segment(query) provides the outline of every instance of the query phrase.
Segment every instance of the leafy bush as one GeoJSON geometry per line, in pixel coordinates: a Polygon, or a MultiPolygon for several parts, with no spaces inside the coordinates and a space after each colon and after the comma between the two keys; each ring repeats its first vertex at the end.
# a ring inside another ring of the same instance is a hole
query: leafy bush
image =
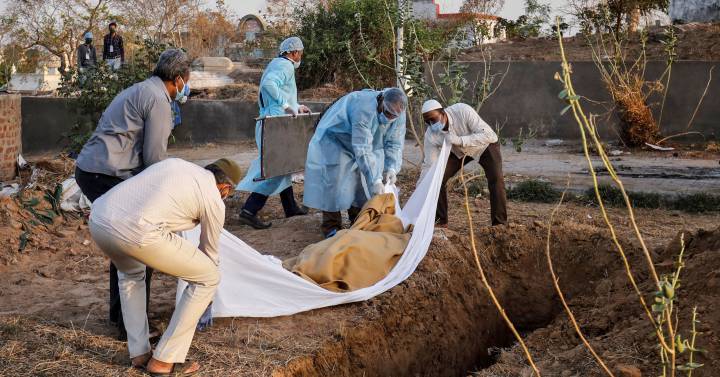
{"type": "Polygon", "coordinates": [[[145,40],[140,49],[119,70],[114,71],[102,62],[98,62],[98,66],[80,73],[76,68],[68,69],[63,76],[58,90],[59,94],[66,97],[75,98],[73,105],[80,121],[72,127],[71,131],[64,136],[68,139],[68,150],[71,154],[78,153],[94,130],[103,112],[118,93],[136,83],[144,80],[150,76],[161,53],[171,46],[166,44],[145,40]]]}
{"type": "Polygon", "coordinates": [[[550,203],[558,201],[561,195],[560,191],[554,188],[550,182],[533,179],[520,182],[514,186],[508,191],[507,195],[509,199],[522,201],[550,203]]]}
{"type": "MultiPolygon", "coordinates": [[[[665,196],[658,193],[639,192],[629,191],[628,195],[634,208],[653,208],[651,209],[663,208],[677,210],[692,213],[696,213],[716,211],[720,211],[720,196],[704,193],[700,193],[672,196],[665,196]]],[[[599,189],[605,204],[612,207],[623,207],[625,204],[621,191],[616,187],[608,185],[601,185],[599,189]]],[[[586,198],[593,203],[597,204],[595,192],[593,188],[588,188],[585,193],[586,198]]]]}
{"type": "MultiPolygon", "coordinates": [[[[396,2],[388,2],[384,0],[332,0],[328,2],[306,3],[298,9],[298,26],[295,32],[303,41],[305,47],[302,67],[298,72],[298,85],[300,89],[315,87],[328,82],[335,82],[349,88],[366,87],[380,88],[395,85],[395,39],[394,28],[398,22],[400,14],[396,2]]],[[[446,29],[435,27],[431,28],[423,22],[409,18],[405,23],[405,50],[408,67],[420,68],[414,53],[431,53],[439,50],[444,46],[451,33],[446,29]]]]}
{"type": "Polygon", "coordinates": [[[506,19],[500,18],[498,23],[500,27],[504,28],[506,32],[506,36],[510,39],[517,40],[522,40],[530,38],[535,38],[541,36],[543,27],[549,24],[551,7],[547,4],[541,3],[536,0],[525,0],[525,14],[520,16],[514,21],[506,19]]]}
{"type": "Polygon", "coordinates": [[[681,195],[674,199],[668,207],[674,209],[692,213],[698,213],[716,211],[720,211],[720,196],[703,193],[695,193],[697,194],[681,195]]]}

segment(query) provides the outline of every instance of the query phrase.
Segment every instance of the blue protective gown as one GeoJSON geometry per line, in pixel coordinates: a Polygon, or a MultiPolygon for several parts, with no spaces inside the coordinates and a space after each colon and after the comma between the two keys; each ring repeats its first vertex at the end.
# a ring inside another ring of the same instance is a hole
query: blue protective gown
{"type": "Polygon", "coordinates": [[[382,174],[391,169],[399,173],[402,163],[402,154],[405,135],[405,112],[388,124],[382,125],[378,123],[377,96],[382,92],[373,90],[364,90],[350,93],[341,98],[330,107],[322,117],[309,146],[305,169],[304,204],[309,207],[332,212],[345,210],[353,206],[360,207],[369,199],[361,180],[365,180],[368,191],[375,180],[382,179],[382,174]]]}
{"type": "MultiPolygon", "coordinates": [[[[265,69],[261,78],[258,101],[259,107],[259,117],[285,114],[284,104],[297,110],[298,106],[297,91],[295,79],[295,70],[292,62],[285,58],[280,57],[272,60],[265,69]]],[[[243,180],[238,184],[237,189],[242,191],[259,193],[265,195],[275,195],[292,185],[291,175],[279,176],[256,182],[254,179],[260,177],[261,167],[260,160],[262,139],[261,130],[261,121],[256,121],[255,138],[259,154],[257,158],[253,160],[247,173],[243,180]]]]}

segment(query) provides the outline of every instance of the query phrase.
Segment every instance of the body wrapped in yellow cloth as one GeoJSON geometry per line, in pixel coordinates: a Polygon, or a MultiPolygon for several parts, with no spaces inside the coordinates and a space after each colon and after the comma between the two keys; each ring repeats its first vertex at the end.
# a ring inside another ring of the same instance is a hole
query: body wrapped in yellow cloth
{"type": "Polygon", "coordinates": [[[388,193],[375,196],[366,203],[351,228],[339,231],[335,236],[320,242],[307,246],[298,256],[284,261],[283,266],[294,273],[331,291],[342,292],[352,291],[373,285],[387,275],[395,265],[405,249],[411,234],[405,231],[401,220],[396,215],[394,194],[388,193]]]}

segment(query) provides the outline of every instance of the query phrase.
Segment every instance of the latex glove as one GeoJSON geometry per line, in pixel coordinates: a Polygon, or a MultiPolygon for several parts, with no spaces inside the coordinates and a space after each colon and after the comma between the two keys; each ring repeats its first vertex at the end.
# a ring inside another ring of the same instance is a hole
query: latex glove
{"type": "Polygon", "coordinates": [[[299,105],[298,110],[298,112],[302,114],[303,113],[311,113],[311,109],[308,107],[304,105],[299,105]]]}
{"type": "Polygon", "coordinates": [[[375,181],[372,186],[372,193],[371,191],[372,196],[379,195],[377,194],[382,194],[384,191],[384,186],[381,179],[379,179],[375,181]]]}
{"type": "Polygon", "coordinates": [[[451,144],[457,146],[462,146],[462,139],[458,136],[452,133],[448,133],[446,136],[446,140],[451,144]]]}
{"type": "Polygon", "coordinates": [[[290,115],[297,116],[299,111],[292,106],[287,106],[289,107],[285,108],[285,113],[290,115]]]}
{"type": "Polygon", "coordinates": [[[212,303],[210,303],[203,314],[202,315],[196,327],[198,331],[201,331],[212,326],[213,322],[212,313],[212,303]]]}
{"type": "Polygon", "coordinates": [[[397,178],[396,173],[394,170],[390,169],[385,174],[385,180],[386,184],[393,185],[397,182],[397,178]]]}

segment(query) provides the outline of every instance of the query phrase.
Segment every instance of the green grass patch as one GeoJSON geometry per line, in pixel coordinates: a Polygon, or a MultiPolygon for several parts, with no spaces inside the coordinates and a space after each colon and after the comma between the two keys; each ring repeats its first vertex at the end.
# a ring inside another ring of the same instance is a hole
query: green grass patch
{"type": "Polygon", "coordinates": [[[516,200],[530,202],[537,202],[550,203],[558,201],[562,192],[552,186],[550,182],[532,179],[516,183],[507,193],[507,195],[510,200],[516,200]]]}
{"type": "MultiPolygon", "coordinates": [[[[665,195],[658,193],[629,191],[628,196],[633,207],[638,208],[677,210],[690,213],[720,212],[720,195],[716,195],[704,193],[673,195],[665,195]]],[[[530,179],[518,183],[508,190],[507,195],[508,199],[517,201],[551,203],[558,202],[562,192],[554,187],[550,182],[534,179],[530,179]]],[[[625,203],[622,193],[617,187],[603,184],[598,189],[605,205],[609,207],[624,207],[625,203]]],[[[575,195],[567,192],[566,200],[585,204],[589,203],[598,205],[594,187],[590,187],[581,194],[575,195]]],[[[469,192],[472,186],[468,185],[469,192]]],[[[482,190],[481,186],[476,190],[482,190]]]]}
{"type": "MultiPolygon", "coordinates": [[[[668,199],[657,193],[639,192],[629,191],[628,196],[634,208],[664,208],[668,199]]],[[[619,188],[609,185],[600,185],[598,189],[603,200],[606,205],[614,207],[624,206],[625,202],[621,191],[619,188]]],[[[597,204],[597,198],[594,188],[590,187],[585,192],[585,197],[594,204],[597,204]]]]}
{"type": "Polygon", "coordinates": [[[703,193],[695,193],[697,194],[682,195],[677,197],[669,204],[669,208],[692,213],[698,213],[720,211],[720,196],[703,193]]]}

